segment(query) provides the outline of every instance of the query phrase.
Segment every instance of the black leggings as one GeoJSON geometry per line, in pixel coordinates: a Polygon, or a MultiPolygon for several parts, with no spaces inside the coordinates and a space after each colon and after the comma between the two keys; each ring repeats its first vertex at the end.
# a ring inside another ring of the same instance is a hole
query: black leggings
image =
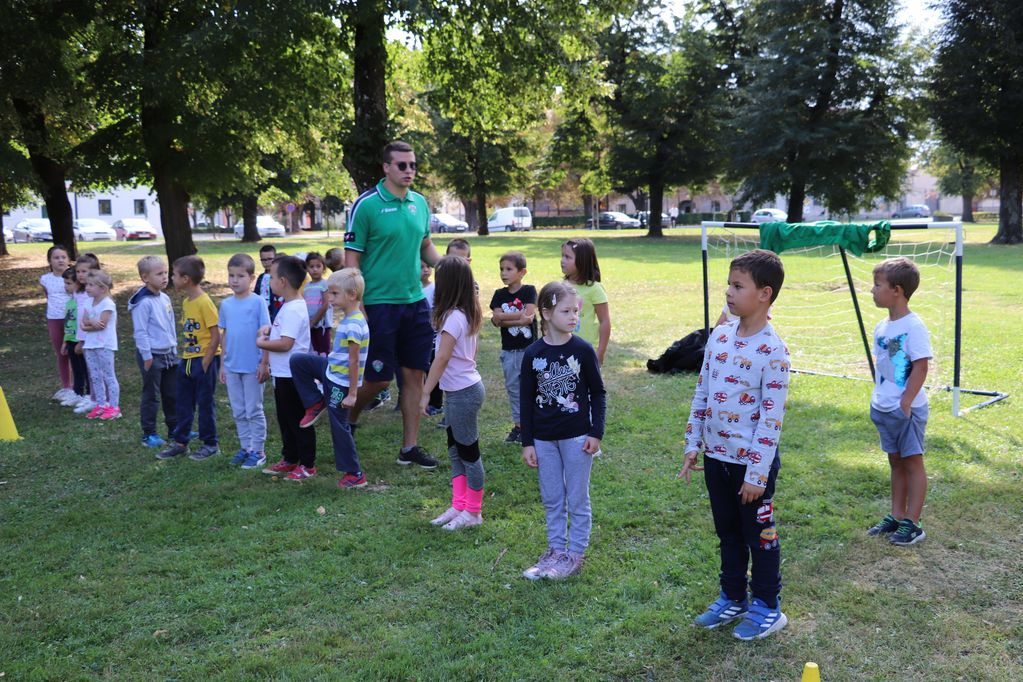
{"type": "Polygon", "coordinates": [[[75,393],[80,396],[87,395],[90,390],[87,367],[84,355],[80,355],[76,354],[75,349],[78,342],[70,341],[66,341],[65,346],[67,350],[67,355],[69,359],[73,377],[73,389],[75,393]]]}

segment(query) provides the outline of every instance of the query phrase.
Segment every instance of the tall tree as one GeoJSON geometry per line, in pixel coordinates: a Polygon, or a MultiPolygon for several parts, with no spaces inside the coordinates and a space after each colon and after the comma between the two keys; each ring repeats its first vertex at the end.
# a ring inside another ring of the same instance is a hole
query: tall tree
{"type": "Polygon", "coordinates": [[[974,222],[973,211],[973,203],[977,195],[997,186],[997,171],[981,158],[960,152],[945,142],[940,142],[927,151],[924,159],[928,171],[937,177],[939,190],[942,194],[962,197],[962,222],[974,222]]]}
{"type": "Polygon", "coordinates": [[[747,45],[755,46],[755,53],[743,69],[729,138],[731,173],[744,179],[743,198],[757,203],[772,201],[777,194],[788,195],[788,221],[802,221],[804,200],[811,194],[835,212],[852,211],[878,198],[898,195],[908,166],[910,139],[915,130],[914,110],[909,97],[915,85],[910,53],[901,42],[896,17],[898,0],[747,0],[740,4],[748,26],[747,45]]]}
{"type": "Polygon", "coordinates": [[[932,73],[930,111],[944,139],[961,152],[981,158],[998,168],[1000,184],[999,228],[991,243],[1010,244],[1023,242],[1023,94],[1023,4],[1009,0],[946,0],[942,5],[944,23],[939,35],[939,47],[932,73]]]}
{"type": "MultiPolygon", "coordinates": [[[[27,203],[32,198],[31,189],[36,185],[28,159],[24,151],[11,144],[8,140],[0,139],[0,215],[11,208],[27,203]]],[[[0,256],[9,255],[4,237],[0,229],[0,256]]],[[[4,127],[0,119],[0,131],[4,127]]]]}

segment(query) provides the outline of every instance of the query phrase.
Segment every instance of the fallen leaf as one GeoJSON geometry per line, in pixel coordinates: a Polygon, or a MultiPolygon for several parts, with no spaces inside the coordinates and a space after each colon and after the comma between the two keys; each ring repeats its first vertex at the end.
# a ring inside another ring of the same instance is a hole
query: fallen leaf
{"type": "Polygon", "coordinates": [[[165,636],[169,634],[169,631],[165,629],[158,629],[154,631],[153,636],[156,637],[160,637],[165,636]]]}
{"type": "Polygon", "coordinates": [[[322,516],[326,514],[326,510],[324,506],[319,506],[316,510],[318,514],[322,516]]]}

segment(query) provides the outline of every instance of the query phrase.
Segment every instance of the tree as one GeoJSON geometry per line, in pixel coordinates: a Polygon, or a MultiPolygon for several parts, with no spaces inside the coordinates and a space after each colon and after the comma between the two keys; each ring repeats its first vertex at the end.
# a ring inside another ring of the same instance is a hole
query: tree
{"type": "Polygon", "coordinates": [[[942,194],[962,197],[962,221],[967,222],[974,222],[973,211],[973,203],[976,196],[996,186],[997,171],[982,159],[959,152],[948,143],[940,142],[926,152],[925,161],[928,171],[937,177],[939,190],[942,194]]]}
{"type": "Polygon", "coordinates": [[[909,98],[916,83],[908,50],[900,41],[896,0],[747,0],[740,4],[748,26],[747,45],[755,46],[755,53],[739,73],[733,121],[728,132],[731,174],[744,179],[742,199],[759,203],[773,200],[778,193],[788,195],[788,221],[802,221],[806,196],[815,196],[835,212],[852,211],[878,198],[897,196],[908,166],[910,139],[916,129],[915,110],[909,98]]]}
{"type": "MultiPolygon", "coordinates": [[[[31,188],[35,185],[32,170],[27,157],[23,150],[17,148],[6,140],[0,140],[0,215],[10,208],[28,203],[31,199],[31,188]]],[[[10,255],[1,229],[0,232],[0,256],[10,255]]],[[[0,130],[4,126],[0,122],[0,130]]]]}
{"type": "Polygon", "coordinates": [[[999,228],[991,243],[1010,244],[1023,242],[1023,126],[1020,122],[1023,118],[1023,4],[1006,0],[947,0],[942,4],[944,20],[930,86],[930,111],[944,139],[961,153],[978,157],[998,168],[1000,188],[999,228]]]}
{"type": "Polygon", "coordinates": [[[608,77],[616,86],[613,96],[609,98],[612,138],[610,166],[611,177],[619,191],[648,195],[649,237],[663,237],[662,214],[664,190],[671,185],[703,183],[712,178],[720,164],[718,147],[721,95],[724,84],[709,34],[701,29],[692,14],[671,29],[660,23],[650,32],[647,8],[641,5],[638,14],[616,23],[604,40],[608,77]]]}

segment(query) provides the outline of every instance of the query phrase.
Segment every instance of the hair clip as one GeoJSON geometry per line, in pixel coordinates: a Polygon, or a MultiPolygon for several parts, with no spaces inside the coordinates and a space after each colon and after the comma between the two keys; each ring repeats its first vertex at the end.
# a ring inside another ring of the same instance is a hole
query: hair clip
{"type": "Polygon", "coordinates": [[[557,296],[556,294],[552,294],[552,305],[557,305],[557,296]]]}

